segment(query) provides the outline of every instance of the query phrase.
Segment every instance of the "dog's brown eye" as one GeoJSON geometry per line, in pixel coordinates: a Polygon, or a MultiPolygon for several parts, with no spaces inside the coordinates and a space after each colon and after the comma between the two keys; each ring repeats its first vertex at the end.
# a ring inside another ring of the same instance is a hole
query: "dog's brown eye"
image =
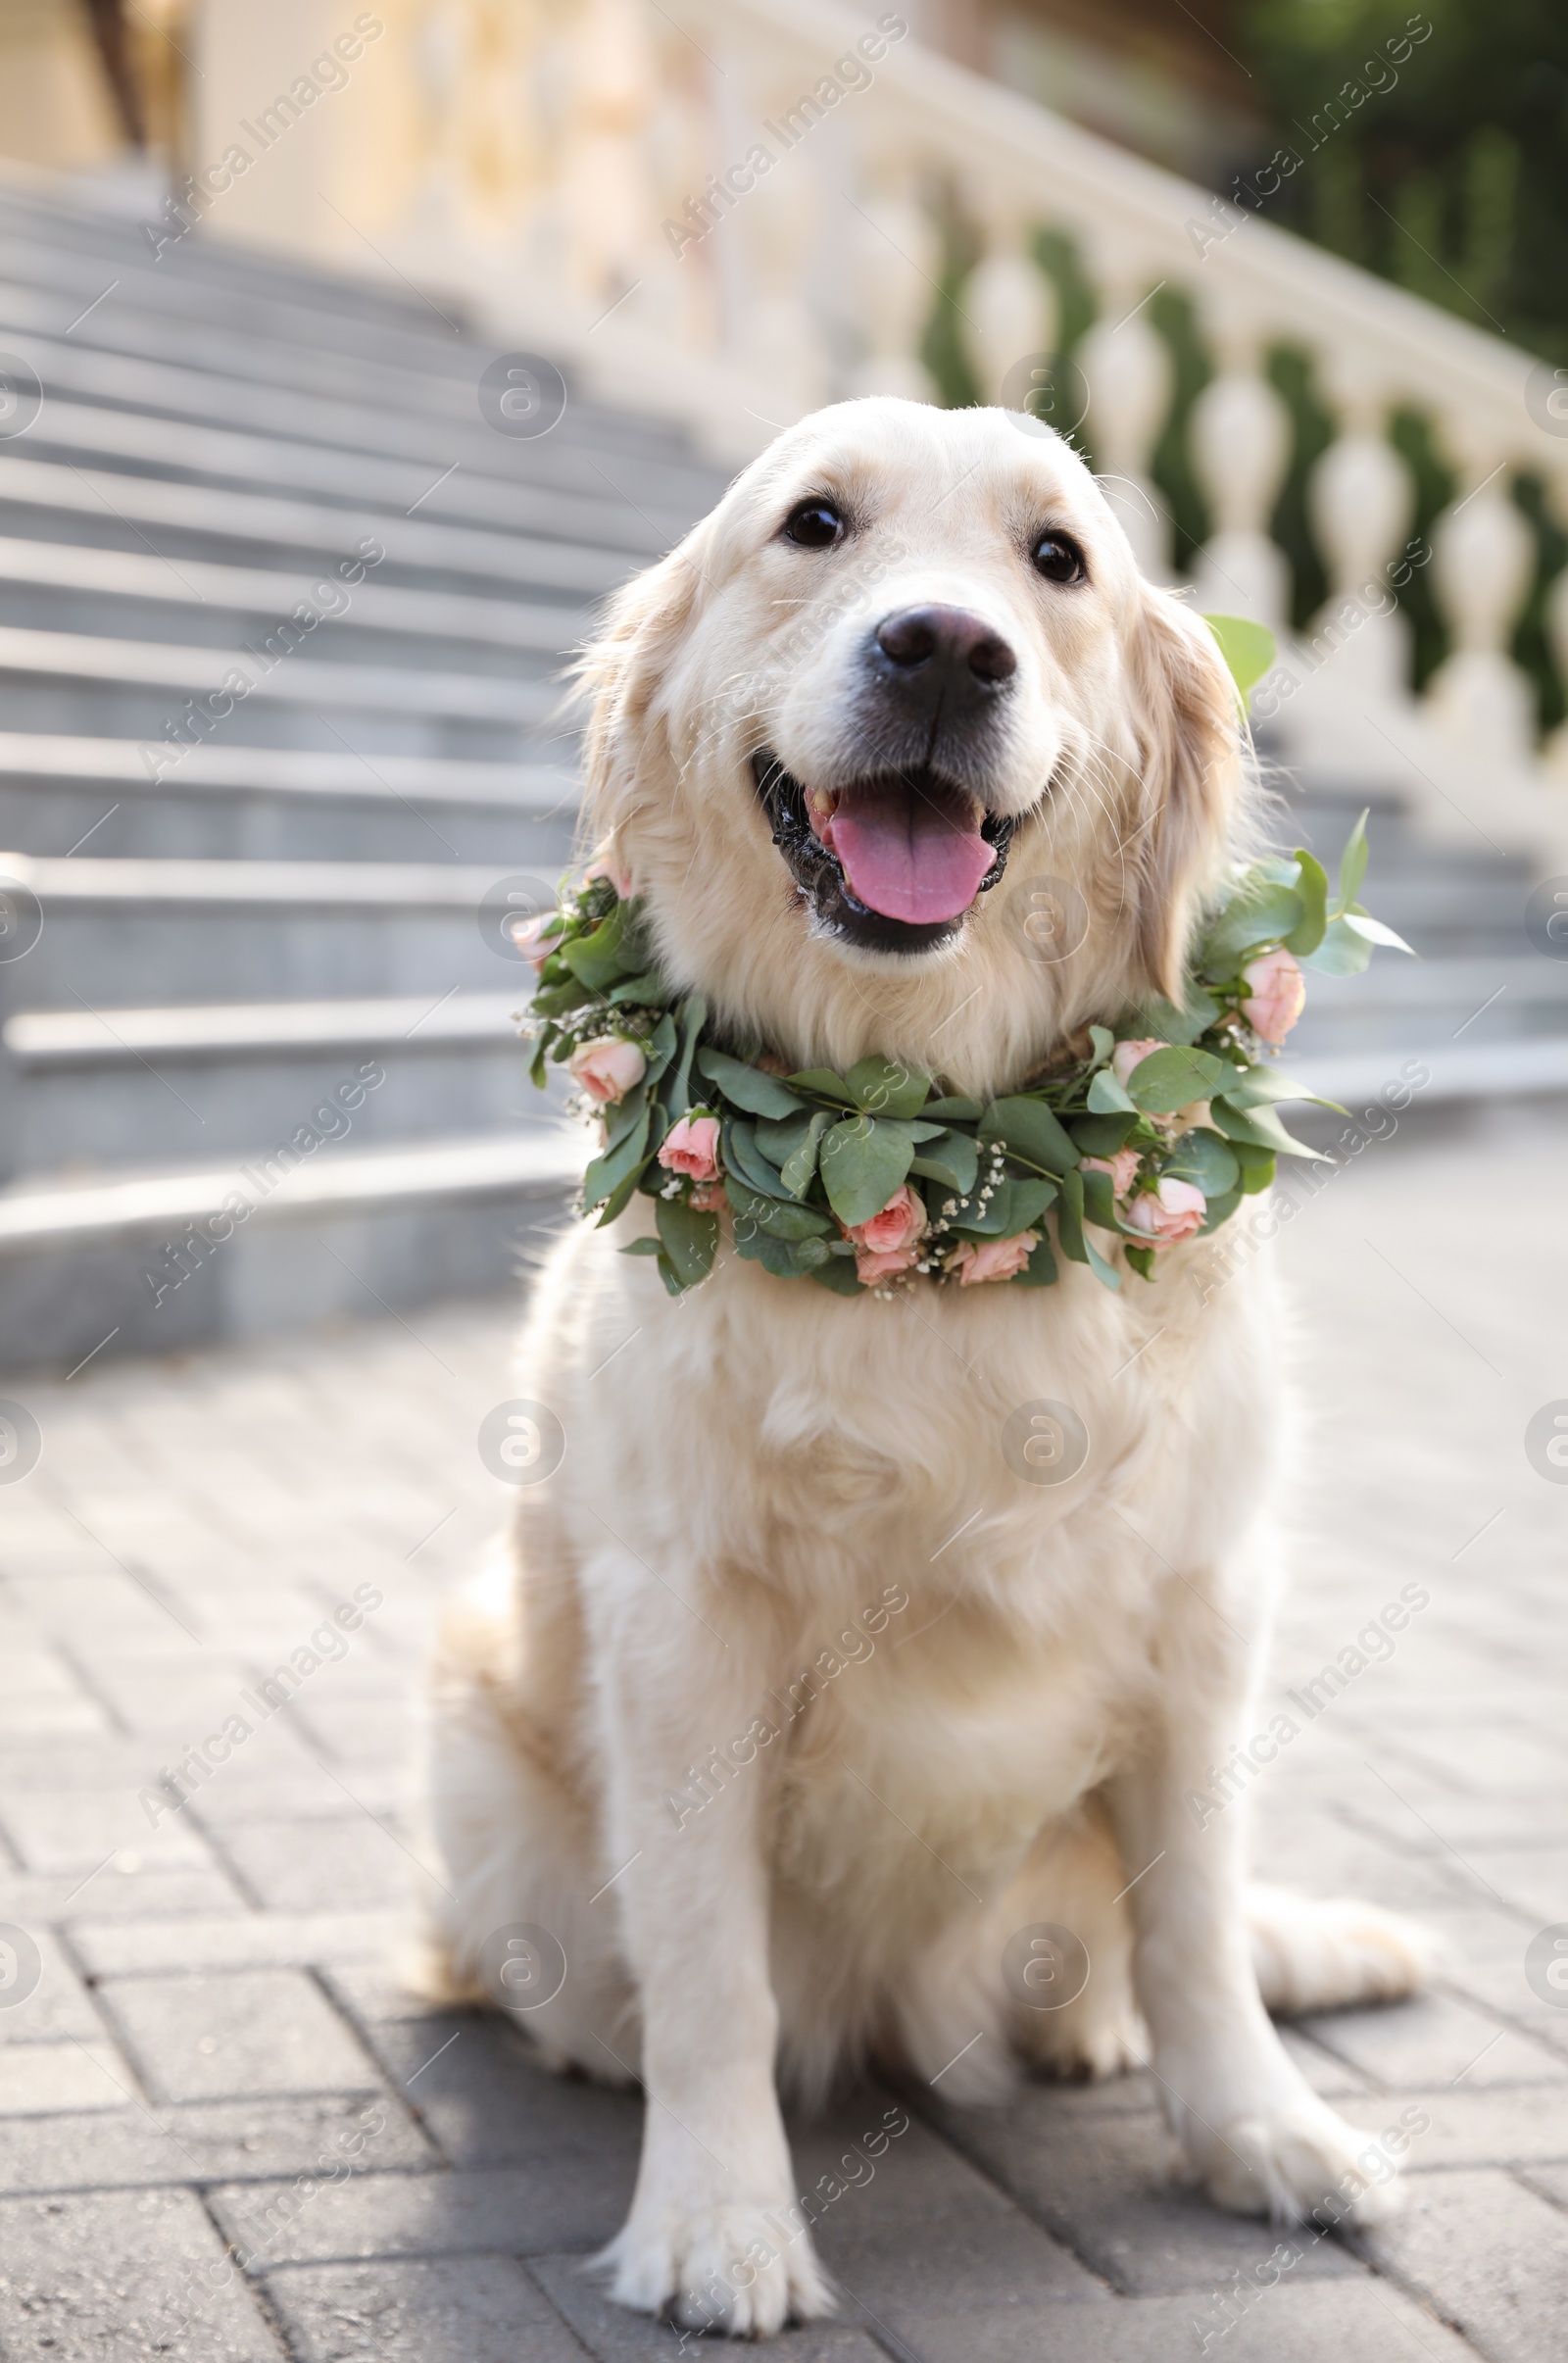
{"type": "Polygon", "coordinates": [[[1048,580],[1064,584],[1085,580],[1086,570],[1083,556],[1077,545],[1065,536],[1053,532],[1044,534],[1035,545],[1032,555],[1036,570],[1048,580]]]}
{"type": "Polygon", "coordinates": [[[846,529],[843,516],[830,502],[817,499],[802,502],[790,513],[783,529],[785,537],[800,546],[814,549],[832,546],[842,537],[846,529]]]}

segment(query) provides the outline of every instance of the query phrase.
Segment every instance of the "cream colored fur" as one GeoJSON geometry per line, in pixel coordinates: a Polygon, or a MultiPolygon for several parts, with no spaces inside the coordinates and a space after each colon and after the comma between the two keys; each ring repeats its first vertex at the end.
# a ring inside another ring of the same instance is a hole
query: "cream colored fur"
{"type": "MultiPolygon", "coordinates": [[[[646,2143],[630,2218],[609,2256],[623,2303],[757,2335],[831,2304],[799,2215],[774,2077],[813,2099],[864,2059],[884,2062],[955,2101],[996,2099],[1023,2061],[1102,2074],[1147,2056],[1190,2164],[1228,2207],[1300,2214],[1350,2170],[1364,2141],[1310,2092],[1280,2044],[1261,1998],[1309,2007],[1407,1992],[1422,1974],[1420,1938],[1384,1914],[1265,1898],[1248,1926],[1241,1805],[1200,1824],[1182,1799],[1251,1727],[1276,1569],[1269,1509],[1283,1440],[1278,1310],[1267,1257],[1202,1305],[1180,1247],[1115,1295],[1070,1262],[1054,1289],[916,1287],[906,1302],[848,1302],[724,1255],[709,1283],[671,1303],[650,1262],[618,1252],[647,1218],[645,1200],[610,1230],[575,1225],[534,1289],[515,1391],[552,1406],[568,1439],[561,1469],[520,1498],[509,1555],[451,1616],[436,1681],[429,1799],[454,1903],[436,1934],[450,1992],[471,1985],[486,1936],[518,1921],[553,1931],[569,1964],[558,1996],[524,2020],[551,2061],[648,2089],[646,2143]],[[908,1600],[788,1728],[688,1812],[692,1773],[894,1586],[908,1600]],[[1056,2013],[1021,2007],[1001,1970],[1007,1939],[1040,1921],[1071,1927],[1092,1960],[1080,1999],[1056,2013]],[[1057,1487],[1020,1482],[1001,1452],[1008,1413],[1042,1397],[1073,1404],[1092,1440],[1084,1470],[1057,1487]]],[[[588,665],[591,818],[648,899],[669,975],[706,993],[717,1021],[806,1066],[882,1051],[987,1094],[1015,1084],[1079,1030],[1179,981],[1193,909],[1249,824],[1236,700],[1204,625],[1143,579],[1096,484],[1069,448],[992,412],[941,413],[882,398],[830,409],[782,436],[675,553],[621,594],[588,665]],[[746,767],[764,742],[803,779],[842,776],[856,731],[856,652],[879,615],[932,597],[978,612],[1018,651],[1012,728],[987,785],[993,807],[1021,816],[1006,881],[977,903],[956,946],[911,960],[853,953],[811,934],[746,767]],[[1083,948],[1054,966],[1024,956],[1018,887],[1047,874],[1075,884],[1091,913],[1083,948]],[[840,499],[857,527],[839,550],[803,551],[778,538],[791,504],[808,493],[840,499]],[[1082,543],[1091,579],[1072,590],[1041,580],[1027,552],[1047,523],[1082,543]]]]}

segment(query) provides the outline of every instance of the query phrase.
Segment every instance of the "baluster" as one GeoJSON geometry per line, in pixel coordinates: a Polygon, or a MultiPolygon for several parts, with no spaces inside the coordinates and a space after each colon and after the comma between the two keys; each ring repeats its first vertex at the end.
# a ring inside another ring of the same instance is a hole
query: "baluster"
{"type": "Polygon", "coordinates": [[[1342,433],[1313,466],[1307,484],[1308,514],[1330,576],[1329,597],[1310,623],[1301,656],[1313,676],[1333,659],[1329,687],[1334,703],[1362,711],[1370,703],[1407,707],[1411,701],[1411,633],[1408,621],[1392,604],[1398,581],[1425,554],[1404,548],[1414,505],[1414,487],[1408,468],[1383,434],[1384,389],[1370,378],[1359,358],[1341,355],[1329,361],[1322,371],[1342,417],[1342,433]]]}
{"type": "Polygon", "coordinates": [[[1130,255],[1102,241],[1097,256],[1102,314],[1079,345],[1075,358],[1086,382],[1089,401],[1088,422],[1102,490],[1127,535],[1143,572],[1154,581],[1169,581],[1173,558],[1171,520],[1163,498],[1149,472],[1149,462],[1169,411],[1174,372],[1169,348],[1147,317],[1148,277],[1130,255]]]}
{"type": "Polygon", "coordinates": [[[1429,685],[1426,709],[1435,727],[1450,741],[1495,768],[1522,770],[1534,762],[1536,725],[1534,686],[1508,654],[1508,642],[1532,576],[1536,548],[1530,526],[1508,495],[1496,449],[1467,430],[1464,422],[1445,419],[1445,439],[1459,464],[1462,496],[1440,517],[1433,529],[1435,589],[1454,645],[1429,685]]]}
{"type": "Polygon", "coordinates": [[[969,272],[960,295],[959,331],[965,356],[985,403],[999,404],[1009,398],[1016,409],[1023,406],[1018,386],[1006,382],[1022,363],[1031,362],[1048,370],[1054,360],[1059,309],[1054,284],[1025,250],[1022,231],[1001,232],[993,247],[969,272]]]}
{"type": "MultiPolygon", "coordinates": [[[[1547,633],[1561,682],[1568,683],[1568,569],[1558,575],[1548,594],[1545,618],[1547,633]]],[[[1544,748],[1544,760],[1556,781],[1568,780],[1568,720],[1555,728],[1544,748]]],[[[1547,500],[1552,514],[1560,524],[1568,517],[1568,478],[1558,478],[1548,486],[1547,500]]]]}
{"type": "Polygon", "coordinates": [[[1287,405],[1259,369],[1265,327],[1217,303],[1207,316],[1220,361],[1220,372],[1202,391],[1193,409],[1190,430],[1194,467],[1210,507],[1215,527],[1197,569],[1197,601],[1204,611],[1250,615],[1283,635],[1290,615],[1290,579],[1287,559],[1269,536],[1268,524],[1289,459],[1291,428],[1287,405]]]}
{"type": "Polygon", "coordinates": [[[760,384],[770,390],[760,407],[781,425],[824,404],[830,397],[830,359],[819,323],[805,297],[810,260],[819,235],[823,209],[821,183],[811,158],[792,157],[759,179],[738,205],[734,221],[718,234],[739,239],[747,268],[741,276],[745,291],[741,359],[760,384]]]}

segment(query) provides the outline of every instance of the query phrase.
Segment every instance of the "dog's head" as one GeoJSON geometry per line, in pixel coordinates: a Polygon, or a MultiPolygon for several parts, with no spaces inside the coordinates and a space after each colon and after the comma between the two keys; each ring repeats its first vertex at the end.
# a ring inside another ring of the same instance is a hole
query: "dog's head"
{"type": "Polygon", "coordinates": [[[1128,543],[1086,467],[1062,440],[996,410],[947,412],[879,397],[827,409],[780,436],[673,553],[622,591],[587,659],[589,819],[646,897],[665,968],[681,987],[704,992],[717,1020],[803,1062],[844,1063],[876,1049],[976,1089],[1018,1079],[1084,1024],[1178,989],[1195,899],[1219,872],[1242,770],[1237,699],[1202,620],[1140,576],[1128,543]]]}

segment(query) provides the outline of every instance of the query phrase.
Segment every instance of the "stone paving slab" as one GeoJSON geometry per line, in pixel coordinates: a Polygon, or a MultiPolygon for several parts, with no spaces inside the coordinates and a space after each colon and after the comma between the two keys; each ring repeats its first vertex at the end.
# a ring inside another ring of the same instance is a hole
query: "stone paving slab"
{"type": "Polygon", "coordinates": [[[268,2294],[305,2363],[582,2363],[583,2347],[522,2266],[506,2255],[482,2255],[408,2263],[288,2268],[271,2277],[268,2294]]]}
{"type": "MultiPolygon", "coordinates": [[[[93,1365],[69,1384],[0,1381],[41,1420],[46,1459],[0,1503],[0,1921],[36,1937],[38,1987],[0,2011],[0,2356],[46,2363],[487,2363],[680,2356],[679,2336],[612,2306],[584,2262],[619,2226],[636,2167],[638,2099],[545,2075],[514,2028],[471,2011],[428,2012],[400,1981],[413,1905],[427,1881],[412,1807],[414,1702],[439,1593],[486,1551],[509,1501],[473,1451],[479,1419],[511,1390],[512,1312],[434,1309],[398,1323],[152,1364],[93,1365]],[[148,1814],[146,1792],[363,1582],[382,1596],[342,1655],[323,1660],[178,1809],[148,1814]]],[[[1239,2363],[1403,2363],[1475,2354],[1505,2363],[1568,2355],[1568,2009],[1524,1975],[1531,1939],[1568,1918],[1568,1626],[1560,1587],[1568,1494],[1538,1477],[1521,1445],[1527,1419],[1567,1388],[1568,1252],[1543,1239],[1526,1265],[1455,1247],[1451,1210],[1494,1188],[1498,1143],[1461,1124],[1379,1147],[1315,1199],[1276,1249],[1305,1306],[1297,1352],[1308,1419],[1293,1521],[1295,1574],[1264,1697],[1265,1719],[1411,1581],[1432,1595],[1395,1649],[1312,1718],[1253,1788],[1254,1859],[1265,1875],[1320,1893],[1360,1893],[1424,1913],[1448,1948],[1435,1995],[1407,2008],[1324,2015],[1287,2038],[1311,2084],[1373,2131],[1413,2103],[1430,2121],[1409,2151],[1404,2216],[1356,2245],[1317,2240],[1269,2287],[1280,2232],[1222,2216],[1175,2185],[1155,2082],[1145,2073],[1089,2089],[1027,2085],[1004,2110],[963,2115],[910,2092],[910,2130],[821,2220],[820,2247],[843,2291],[841,2318],[781,2340],[788,2363],[1144,2363],[1206,2351],[1239,2363]]],[[[792,2138],[804,2189],[889,2098],[872,2092],[792,2138]]],[[[1537,1144],[1562,1167],[1568,1116],[1537,1144]]]]}

